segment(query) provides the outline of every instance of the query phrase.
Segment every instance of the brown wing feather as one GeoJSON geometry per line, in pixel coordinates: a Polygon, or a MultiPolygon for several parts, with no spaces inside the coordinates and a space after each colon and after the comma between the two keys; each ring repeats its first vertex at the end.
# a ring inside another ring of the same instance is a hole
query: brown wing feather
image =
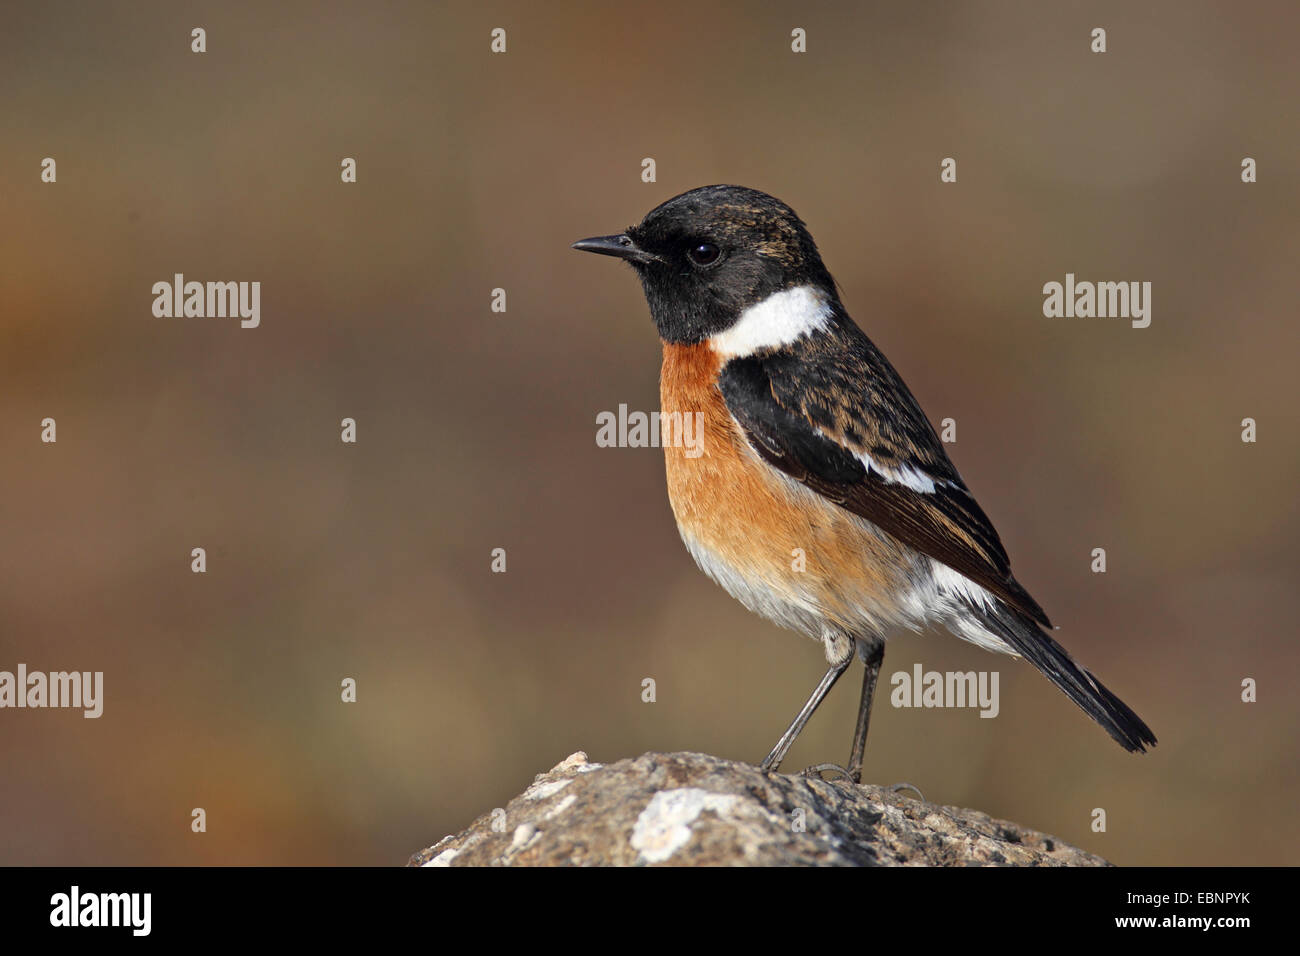
{"type": "MultiPolygon", "coordinates": [[[[718,382],[728,408],[752,446],[769,463],[845,509],[869,521],[916,550],[956,570],[1040,624],[1052,627],[1045,613],[1011,574],[1009,560],[992,524],[966,488],[915,401],[893,369],[855,326],[851,328],[862,340],[842,343],[834,362],[814,361],[797,349],[763,357],[739,358],[725,365],[718,382]],[[934,492],[923,492],[868,470],[854,452],[858,451],[890,467],[910,469],[934,481],[934,492]]],[[[803,350],[825,347],[825,343],[809,344],[803,350]]]]}

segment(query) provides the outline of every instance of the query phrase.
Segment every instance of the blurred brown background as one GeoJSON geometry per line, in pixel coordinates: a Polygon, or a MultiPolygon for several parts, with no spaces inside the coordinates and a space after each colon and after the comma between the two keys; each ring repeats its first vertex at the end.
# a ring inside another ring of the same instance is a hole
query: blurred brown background
{"type": "MultiPolygon", "coordinates": [[[[738,4],[46,4],[7,7],[0,55],[0,668],[104,670],[105,713],[0,710],[0,864],[394,863],[498,805],[577,748],[601,761],[678,748],[758,761],[825,669],[816,644],[756,619],[695,570],[672,525],[658,449],[597,449],[597,411],[656,408],[659,349],[638,284],[626,267],[569,251],[572,239],[620,230],[675,193],[714,181],[752,185],[785,199],[807,220],[853,314],[896,365],[933,419],[958,420],[952,457],[1002,533],[1018,576],[1060,625],[1059,638],[1150,723],[1161,743],[1146,757],[1128,756],[1031,667],[934,634],[891,642],[884,671],[999,669],[1003,711],[875,709],[866,774],[874,782],[914,781],[932,801],[974,807],[1049,831],[1120,863],[1297,863],[1297,530],[1296,274],[1300,177],[1294,4],[738,4]],[[1083,279],[1152,281],[1153,324],[1143,331],[1113,319],[1045,319],[1040,288],[1069,271],[1083,279]],[[194,280],[261,280],[263,321],[153,318],[151,285],[178,272],[194,280]],[[508,548],[508,573],[489,574],[491,548],[508,548]],[[1109,53],[1088,52],[1092,27],[1107,28],[1109,53]],[[342,157],[358,159],[359,183],[339,183],[342,157]],[[1258,160],[1260,182],[1240,183],[1241,157],[1258,160]],[[208,573],[190,573],[190,548],[208,549],[208,573]],[[508,30],[508,53],[489,54],[489,31],[508,30]],[[1239,702],[1242,678],[1259,680],[1259,703],[1239,702]],[[342,417],[358,420],[358,444],[339,442],[342,417]],[[1092,548],[1107,548],[1109,573],[1089,572],[1092,548]],[[58,419],[58,444],[38,440],[43,417],[58,419]],[[38,181],[44,156],[57,158],[58,184],[38,181]],[[340,680],[358,680],[358,703],[339,703],[340,680]],[[190,833],[191,808],[207,809],[208,833],[190,833]],[[958,159],[958,183],[938,181],[945,156],[958,159]],[[192,27],[207,29],[207,54],[190,53],[192,27]],[[1258,444],[1239,441],[1245,416],[1258,419],[1258,444]],[[808,53],[789,52],[793,27],[807,29],[808,53]],[[492,288],[508,290],[508,313],[489,311],[492,288]],[[1089,831],[1091,808],[1107,809],[1108,832],[1089,831]],[[658,702],[641,702],[642,678],[658,680],[658,702]],[[658,183],[639,180],[645,156],[657,160],[658,183]]],[[[787,769],[847,757],[859,677],[856,667],[801,738],[787,769]]]]}

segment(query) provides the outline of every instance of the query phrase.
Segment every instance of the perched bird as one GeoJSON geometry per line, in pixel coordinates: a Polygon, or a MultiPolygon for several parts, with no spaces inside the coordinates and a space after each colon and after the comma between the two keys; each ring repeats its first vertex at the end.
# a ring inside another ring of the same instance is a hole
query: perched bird
{"type": "Polygon", "coordinates": [[[1013,576],[1000,537],[962,480],[918,403],[889,362],[851,319],[805,225],[788,205],[764,193],[733,185],[701,187],[668,200],[622,234],[579,240],[572,248],[622,259],[634,267],[662,341],[661,422],[676,413],[702,415],[702,454],[664,440],[669,498],[683,542],[701,569],[749,610],[822,641],[830,668],[761,766],[776,770],[803,727],[857,653],[867,668],[847,773],[859,783],[871,704],[889,633],[936,624],[985,649],[1026,658],[1128,751],[1142,751],[1156,739],[1145,723],[1048,635],[1049,617],[1013,576]]]}

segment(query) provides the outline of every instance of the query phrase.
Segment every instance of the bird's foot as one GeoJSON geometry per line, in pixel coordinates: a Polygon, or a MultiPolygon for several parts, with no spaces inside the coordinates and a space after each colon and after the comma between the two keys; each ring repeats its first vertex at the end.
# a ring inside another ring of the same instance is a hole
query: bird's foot
{"type": "Polygon", "coordinates": [[[824,772],[831,772],[839,774],[841,777],[851,783],[858,784],[858,781],[854,779],[851,773],[845,768],[833,763],[823,763],[808,767],[800,772],[799,776],[811,776],[815,775],[820,779],[826,779],[820,775],[824,772]]]}
{"type": "MultiPolygon", "coordinates": [[[[799,772],[798,776],[816,776],[820,779],[827,779],[821,775],[827,773],[838,774],[840,778],[855,785],[860,785],[861,781],[857,778],[847,769],[837,764],[831,763],[822,763],[805,768],[799,772]]],[[[897,793],[907,790],[914,791],[919,799],[924,803],[925,799],[919,788],[909,783],[904,782],[884,787],[884,789],[897,793]]]]}
{"type": "Polygon", "coordinates": [[[896,793],[909,789],[915,792],[920,800],[924,803],[925,799],[919,788],[909,783],[904,782],[891,785],[885,788],[890,791],[896,793]]]}

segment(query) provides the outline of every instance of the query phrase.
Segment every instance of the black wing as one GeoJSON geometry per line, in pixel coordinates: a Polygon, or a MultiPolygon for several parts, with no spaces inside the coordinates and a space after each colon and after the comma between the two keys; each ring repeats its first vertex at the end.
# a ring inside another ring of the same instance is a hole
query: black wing
{"type": "Polygon", "coordinates": [[[976,618],[1046,675],[1127,750],[1139,752],[1157,741],[1149,726],[1037,626],[1052,627],[1046,614],[1011,575],[1008,558],[994,529],[944,453],[942,444],[899,376],[860,330],[838,314],[831,330],[798,341],[793,347],[728,362],[719,376],[719,386],[728,408],[756,452],[769,463],[852,513],[861,516],[918,551],[958,571],[996,596],[1005,606],[968,605],[976,618]],[[866,455],[874,465],[869,469],[858,455],[866,455]]]}
{"type": "Polygon", "coordinates": [[[753,447],[767,462],[845,509],[864,518],[907,545],[960,572],[1036,622],[1052,627],[1045,613],[1012,576],[1007,555],[996,532],[950,462],[937,435],[896,372],[860,330],[846,321],[779,351],[729,361],[719,375],[719,387],[729,410],[753,447]],[[857,454],[866,455],[882,469],[868,468],[857,454]]]}

